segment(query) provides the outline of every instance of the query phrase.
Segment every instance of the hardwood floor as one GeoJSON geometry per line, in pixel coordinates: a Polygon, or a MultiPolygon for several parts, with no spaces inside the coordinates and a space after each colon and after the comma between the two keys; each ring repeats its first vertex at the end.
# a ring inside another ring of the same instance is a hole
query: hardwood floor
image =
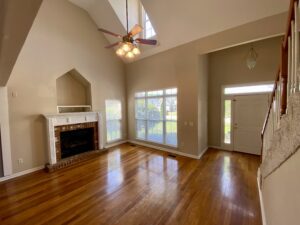
{"type": "Polygon", "coordinates": [[[90,224],[149,225],[159,224],[178,225],[261,225],[261,218],[256,178],[256,173],[259,163],[259,157],[243,154],[226,152],[212,149],[208,150],[201,160],[196,160],[179,156],[175,158],[169,157],[166,153],[143,147],[135,147],[125,144],[105,153],[99,157],[72,168],[62,170],[50,174],[42,171],[15,180],[0,184],[0,224],[23,224],[82,224],[86,225],[90,224]]]}

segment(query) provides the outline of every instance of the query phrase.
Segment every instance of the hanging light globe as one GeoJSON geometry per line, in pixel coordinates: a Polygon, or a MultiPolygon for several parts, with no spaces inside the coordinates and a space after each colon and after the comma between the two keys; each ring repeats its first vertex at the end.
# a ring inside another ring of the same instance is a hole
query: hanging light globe
{"type": "Polygon", "coordinates": [[[138,47],[136,46],[132,49],[132,53],[135,55],[139,55],[141,53],[138,47]]]}
{"type": "Polygon", "coordinates": [[[130,59],[134,58],[135,54],[134,56],[134,53],[133,53],[130,51],[126,53],[126,58],[130,59]]]}
{"type": "Polygon", "coordinates": [[[117,55],[120,56],[124,56],[125,55],[125,51],[121,48],[119,48],[116,52],[117,55]]]}
{"type": "Polygon", "coordinates": [[[247,56],[246,63],[247,67],[251,70],[254,69],[255,65],[256,67],[258,55],[255,51],[253,47],[252,46],[247,56]]]}
{"type": "Polygon", "coordinates": [[[126,43],[128,42],[124,43],[122,46],[122,48],[125,52],[129,52],[131,50],[132,46],[132,44],[130,43],[126,43]]]}

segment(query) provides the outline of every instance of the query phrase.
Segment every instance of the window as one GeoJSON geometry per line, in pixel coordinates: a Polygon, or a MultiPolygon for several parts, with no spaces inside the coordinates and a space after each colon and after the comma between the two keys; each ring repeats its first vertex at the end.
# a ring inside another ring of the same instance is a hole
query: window
{"type": "Polygon", "coordinates": [[[231,142],[231,100],[225,100],[224,103],[224,143],[226,144],[230,144],[231,142]]]}
{"type": "Polygon", "coordinates": [[[148,15],[142,6],[143,23],[144,31],[144,37],[147,39],[152,37],[156,35],[156,33],[153,27],[148,15]]]}
{"type": "Polygon", "coordinates": [[[262,84],[260,85],[253,85],[233,87],[227,87],[224,89],[224,93],[225,95],[238,94],[242,94],[259,93],[263,93],[272,92],[273,90],[274,85],[272,84],[262,84]]]}
{"type": "Polygon", "coordinates": [[[177,146],[177,87],[172,89],[160,90],[144,92],[139,92],[135,94],[135,108],[136,130],[136,138],[152,142],[164,144],[173,146],[177,146]]]}
{"type": "Polygon", "coordinates": [[[122,117],[121,102],[118,100],[106,100],[106,122],[107,138],[107,142],[110,142],[118,140],[122,138],[121,133],[121,123],[122,117]]]}

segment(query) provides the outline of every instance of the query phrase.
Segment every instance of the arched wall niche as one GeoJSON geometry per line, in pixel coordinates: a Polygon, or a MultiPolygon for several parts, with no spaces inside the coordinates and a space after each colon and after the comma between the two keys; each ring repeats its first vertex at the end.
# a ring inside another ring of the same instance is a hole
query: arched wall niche
{"type": "Polygon", "coordinates": [[[92,110],[91,103],[92,103],[91,96],[91,86],[90,82],[75,69],[72,69],[66,73],[61,76],[57,78],[56,83],[57,105],[58,113],[79,112],[86,112],[92,110]]]}

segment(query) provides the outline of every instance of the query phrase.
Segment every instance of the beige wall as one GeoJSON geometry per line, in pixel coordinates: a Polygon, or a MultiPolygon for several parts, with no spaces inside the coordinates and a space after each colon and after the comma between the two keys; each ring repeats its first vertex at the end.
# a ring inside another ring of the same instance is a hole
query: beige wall
{"type": "MultiPolygon", "coordinates": [[[[17,172],[42,165],[47,162],[46,151],[47,147],[45,121],[41,114],[56,113],[56,106],[57,102],[56,93],[56,79],[74,68],[88,80],[92,85],[92,103],[94,111],[98,111],[105,112],[105,99],[120,99],[125,106],[125,82],[124,65],[115,55],[113,51],[104,48],[108,43],[92,21],[86,12],[70,3],[66,0],[51,0],[43,2],[29,34],[18,58],[8,83],[9,93],[9,109],[11,133],[13,171],[17,172]],[[20,157],[24,159],[24,165],[18,165],[17,161],[20,157]]],[[[123,126],[126,131],[126,124],[124,120],[123,126]]],[[[126,118],[125,109],[123,117],[126,118]]]]}
{"type": "Polygon", "coordinates": [[[35,18],[41,4],[42,0],[28,0],[24,1],[16,0],[1,0],[0,3],[0,86],[6,86],[8,80],[19,53],[25,41],[29,31],[35,18]]]}
{"type": "Polygon", "coordinates": [[[199,77],[198,68],[198,58],[195,51],[194,45],[184,45],[186,46],[176,48],[127,65],[127,86],[128,108],[128,133],[129,139],[134,140],[135,136],[134,100],[134,93],[140,91],[174,87],[178,87],[178,131],[179,151],[195,155],[199,155],[198,144],[198,81],[199,77]],[[194,126],[185,125],[185,122],[192,122],[194,126]]]}
{"type": "Polygon", "coordinates": [[[278,169],[268,177],[264,180],[263,185],[262,192],[265,211],[266,217],[267,225],[298,225],[300,220],[300,214],[299,216],[300,208],[300,181],[299,177],[300,165],[300,151],[299,151],[289,159],[278,169]]]}
{"type": "Polygon", "coordinates": [[[57,99],[57,105],[63,106],[66,105],[89,105],[91,104],[89,94],[90,96],[90,89],[88,85],[80,82],[76,77],[70,73],[68,73],[56,79],[56,87],[57,93],[56,91],[57,99]]]}
{"type": "Polygon", "coordinates": [[[221,89],[222,85],[241,84],[266,81],[274,81],[279,64],[280,48],[281,37],[277,37],[260,41],[253,43],[255,50],[258,54],[257,65],[252,71],[248,69],[245,63],[246,57],[252,44],[243,45],[212,53],[209,54],[209,71],[208,94],[209,103],[208,104],[208,142],[209,146],[220,146],[221,124],[221,89]]]}
{"type": "Polygon", "coordinates": [[[207,134],[208,122],[207,117],[208,119],[208,87],[209,67],[209,63],[208,54],[199,56],[198,67],[199,67],[198,88],[198,146],[199,152],[203,152],[208,146],[207,134]]]}

